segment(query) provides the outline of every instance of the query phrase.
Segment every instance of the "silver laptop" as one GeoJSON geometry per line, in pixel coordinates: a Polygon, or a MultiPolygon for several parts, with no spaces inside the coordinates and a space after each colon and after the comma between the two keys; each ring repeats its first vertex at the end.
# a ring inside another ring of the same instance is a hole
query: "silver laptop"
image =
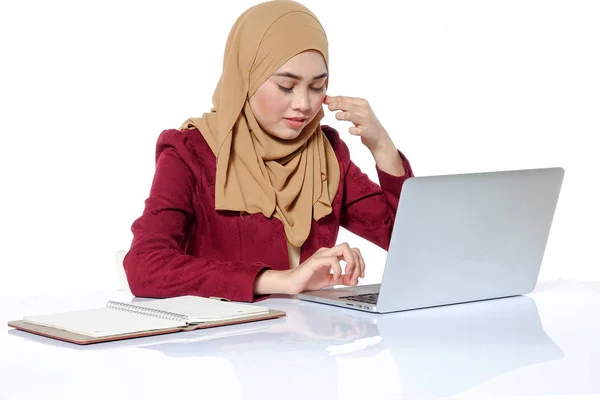
{"type": "Polygon", "coordinates": [[[298,294],[300,299],[379,313],[385,313],[521,295],[531,292],[536,284],[564,176],[564,169],[548,168],[417,177],[409,178],[403,185],[381,284],[330,288],[298,294]]]}

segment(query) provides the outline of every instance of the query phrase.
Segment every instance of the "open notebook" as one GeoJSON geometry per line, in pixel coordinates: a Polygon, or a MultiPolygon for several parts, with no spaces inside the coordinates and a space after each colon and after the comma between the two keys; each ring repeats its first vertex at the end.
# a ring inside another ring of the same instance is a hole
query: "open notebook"
{"type": "Polygon", "coordinates": [[[110,301],[102,308],[73,311],[44,315],[26,316],[20,321],[11,321],[8,325],[12,327],[32,333],[80,344],[86,344],[190,330],[269,319],[284,316],[284,312],[256,305],[230,302],[195,296],[183,296],[172,298],[139,302],[122,302],[110,301]]]}

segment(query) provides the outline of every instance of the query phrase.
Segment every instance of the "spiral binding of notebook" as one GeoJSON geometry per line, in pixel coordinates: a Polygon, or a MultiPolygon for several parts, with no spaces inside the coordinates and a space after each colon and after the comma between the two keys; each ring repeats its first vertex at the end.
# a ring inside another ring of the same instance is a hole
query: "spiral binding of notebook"
{"type": "Polygon", "coordinates": [[[186,321],[187,317],[186,315],[158,310],[148,308],[131,304],[114,301],[109,301],[107,304],[107,308],[109,308],[121,311],[139,314],[153,317],[171,320],[182,321],[186,321]]]}

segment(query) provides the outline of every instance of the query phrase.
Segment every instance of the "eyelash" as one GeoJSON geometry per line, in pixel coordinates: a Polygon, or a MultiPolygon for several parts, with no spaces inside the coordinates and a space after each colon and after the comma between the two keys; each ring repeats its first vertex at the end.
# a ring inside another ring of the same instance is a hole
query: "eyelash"
{"type": "MultiPolygon", "coordinates": [[[[286,93],[292,93],[293,89],[294,88],[289,88],[279,85],[278,86],[280,89],[281,90],[286,93]]],[[[313,87],[309,88],[314,92],[316,93],[320,93],[323,92],[324,88],[325,87],[317,88],[311,88],[313,87]]]]}

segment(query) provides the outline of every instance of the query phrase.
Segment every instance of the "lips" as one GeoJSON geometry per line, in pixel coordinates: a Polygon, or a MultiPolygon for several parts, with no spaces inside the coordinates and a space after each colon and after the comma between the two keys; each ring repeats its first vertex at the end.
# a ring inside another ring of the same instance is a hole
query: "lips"
{"type": "Polygon", "coordinates": [[[284,119],[290,127],[295,128],[293,129],[298,129],[302,128],[305,124],[307,120],[306,118],[297,117],[294,117],[290,118],[284,118],[284,119]]]}

